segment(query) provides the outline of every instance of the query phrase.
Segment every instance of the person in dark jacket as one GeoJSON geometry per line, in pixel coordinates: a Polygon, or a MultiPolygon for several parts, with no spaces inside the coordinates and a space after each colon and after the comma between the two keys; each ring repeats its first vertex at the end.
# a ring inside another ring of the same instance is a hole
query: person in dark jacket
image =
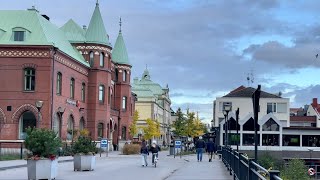
{"type": "Polygon", "coordinates": [[[207,142],[207,146],[206,149],[209,156],[209,162],[213,161],[212,160],[212,155],[215,159],[215,155],[214,154],[216,150],[215,149],[215,145],[212,138],[210,138],[208,144],[207,142]]]}
{"type": "Polygon", "coordinates": [[[160,148],[157,144],[155,140],[154,141],[153,139],[152,144],[149,150],[150,151],[152,152],[152,164],[154,164],[154,160],[155,156],[154,158],[155,155],[158,159],[158,153],[160,150],[160,148]]]}
{"type": "Polygon", "coordinates": [[[147,157],[149,154],[148,148],[147,148],[145,140],[142,140],[140,154],[141,152],[142,158],[142,166],[145,167],[143,166],[148,166],[147,159],[147,157]]]}
{"type": "Polygon", "coordinates": [[[202,161],[202,157],[203,151],[206,146],[205,142],[202,138],[202,136],[200,136],[196,143],[195,148],[196,148],[197,156],[198,163],[200,160],[200,162],[202,161]]]}

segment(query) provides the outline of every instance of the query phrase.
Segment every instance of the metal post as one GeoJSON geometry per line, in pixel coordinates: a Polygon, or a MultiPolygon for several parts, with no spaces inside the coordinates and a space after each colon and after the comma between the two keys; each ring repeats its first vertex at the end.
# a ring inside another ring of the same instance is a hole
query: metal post
{"type": "Polygon", "coordinates": [[[40,128],[40,109],[38,109],[38,119],[37,128],[40,128]]]}
{"type": "Polygon", "coordinates": [[[239,108],[237,108],[236,113],[236,130],[237,144],[237,152],[239,152],[239,143],[240,139],[238,129],[239,114],[239,108]]]}
{"type": "Polygon", "coordinates": [[[2,157],[1,152],[1,148],[2,150],[1,143],[0,141],[0,161],[1,159],[1,155],[2,157]]]}
{"type": "Polygon", "coordinates": [[[20,159],[24,158],[23,157],[23,142],[21,142],[20,155],[20,159]]]}
{"type": "Polygon", "coordinates": [[[271,170],[269,171],[270,179],[271,180],[276,180],[278,179],[274,178],[274,176],[278,176],[279,178],[280,172],[279,170],[271,170]]]}
{"type": "Polygon", "coordinates": [[[261,85],[258,85],[258,88],[256,90],[252,95],[253,106],[254,114],[254,126],[255,132],[254,136],[255,144],[255,162],[259,161],[258,160],[257,152],[258,140],[257,129],[258,131],[258,118],[259,106],[259,102],[261,90],[261,85]]]}
{"type": "Polygon", "coordinates": [[[227,147],[227,115],[223,115],[225,116],[225,127],[224,125],[225,129],[225,147],[227,147]]]}

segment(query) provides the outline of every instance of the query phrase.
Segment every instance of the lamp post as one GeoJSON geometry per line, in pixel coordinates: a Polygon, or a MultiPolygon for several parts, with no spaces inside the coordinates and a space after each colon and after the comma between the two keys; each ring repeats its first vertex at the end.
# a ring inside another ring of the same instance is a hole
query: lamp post
{"type": "Polygon", "coordinates": [[[237,152],[239,152],[239,144],[240,138],[238,130],[238,126],[239,116],[239,108],[237,108],[236,113],[236,134],[237,140],[236,138],[237,144],[237,152]]]}
{"type": "Polygon", "coordinates": [[[43,101],[38,100],[37,102],[36,100],[36,106],[38,110],[38,115],[37,128],[40,128],[40,111],[43,105],[43,101]]]}
{"type": "Polygon", "coordinates": [[[227,147],[228,143],[228,133],[227,135],[228,129],[227,131],[228,127],[228,120],[227,122],[228,115],[231,110],[232,107],[230,103],[226,103],[223,107],[223,112],[225,119],[225,147],[227,147]]]}
{"type": "Polygon", "coordinates": [[[258,130],[258,113],[260,110],[259,102],[261,90],[261,85],[258,85],[258,87],[254,92],[252,95],[253,106],[254,118],[254,128],[255,132],[254,136],[255,146],[255,161],[257,164],[258,158],[257,154],[258,138],[257,132],[258,130]]]}

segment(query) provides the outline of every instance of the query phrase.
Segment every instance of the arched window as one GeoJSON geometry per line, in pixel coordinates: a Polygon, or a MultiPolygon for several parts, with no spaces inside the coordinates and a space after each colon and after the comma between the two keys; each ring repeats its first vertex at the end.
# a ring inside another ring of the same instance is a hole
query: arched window
{"type": "Polygon", "coordinates": [[[67,129],[67,139],[70,140],[73,138],[74,132],[74,119],[72,115],[70,115],[68,120],[67,129]]]}
{"type": "Polygon", "coordinates": [[[62,74],[63,73],[59,72],[57,74],[57,80],[56,89],[56,93],[57,95],[61,95],[62,93],[62,74]]]}
{"type": "Polygon", "coordinates": [[[27,91],[34,91],[35,89],[35,69],[31,68],[25,68],[24,71],[24,90],[27,91]]]}
{"type": "Polygon", "coordinates": [[[85,90],[86,86],[85,83],[82,83],[81,92],[81,101],[84,102],[85,102],[85,90]]]}
{"type": "Polygon", "coordinates": [[[100,67],[104,67],[104,53],[102,51],[100,54],[100,67]]]}
{"type": "Polygon", "coordinates": [[[57,132],[57,137],[61,137],[61,116],[59,112],[57,113],[56,114],[54,118],[53,125],[53,130],[56,134],[57,132]]]}
{"type": "Polygon", "coordinates": [[[33,128],[36,127],[37,121],[35,116],[31,111],[27,111],[23,113],[20,118],[19,127],[19,138],[21,139],[25,139],[26,137],[26,129],[29,127],[33,128]]]}
{"type": "Polygon", "coordinates": [[[79,125],[79,130],[83,130],[85,126],[84,124],[84,120],[83,116],[80,120],[79,125]]]}
{"type": "Polygon", "coordinates": [[[125,96],[123,96],[122,101],[122,109],[125,110],[126,110],[127,106],[127,97],[125,96]]]}
{"type": "Polygon", "coordinates": [[[90,52],[89,55],[89,63],[92,68],[94,64],[94,54],[91,50],[90,52]]]}
{"type": "Polygon", "coordinates": [[[115,80],[117,83],[118,79],[118,75],[119,77],[118,70],[119,69],[115,69],[115,80]]]}
{"type": "Polygon", "coordinates": [[[99,87],[99,101],[100,103],[104,103],[104,96],[105,92],[104,87],[105,86],[101,85],[99,87]]]}
{"type": "Polygon", "coordinates": [[[71,78],[70,83],[70,98],[73,99],[74,99],[75,85],[75,79],[73,78],[71,78]]]}
{"type": "Polygon", "coordinates": [[[126,82],[127,72],[125,69],[123,72],[123,82],[126,82]]]}
{"type": "Polygon", "coordinates": [[[98,126],[98,139],[101,140],[99,139],[103,138],[103,129],[104,131],[103,123],[99,123],[98,126]]]}

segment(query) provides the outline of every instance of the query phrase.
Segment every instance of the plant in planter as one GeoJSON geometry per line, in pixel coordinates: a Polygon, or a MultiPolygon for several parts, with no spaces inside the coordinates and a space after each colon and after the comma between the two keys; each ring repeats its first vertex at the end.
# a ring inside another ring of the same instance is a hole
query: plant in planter
{"type": "Polygon", "coordinates": [[[72,151],[74,155],[74,171],[79,170],[81,171],[86,170],[94,170],[95,164],[95,155],[97,151],[96,150],[96,143],[92,141],[92,139],[88,136],[84,135],[80,135],[75,141],[72,145],[72,151]]]}
{"type": "Polygon", "coordinates": [[[55,179],[57,175],[57,168],[58,164],[57,157],[58,149],[61,145],[61,140],[57,137],[55,132],[51,130],[47,129],[41,129],[29,128],[26,130],[27,134],[25,141],[25,147],[31,152],[27,156],[28,179],[55,179]]]}

